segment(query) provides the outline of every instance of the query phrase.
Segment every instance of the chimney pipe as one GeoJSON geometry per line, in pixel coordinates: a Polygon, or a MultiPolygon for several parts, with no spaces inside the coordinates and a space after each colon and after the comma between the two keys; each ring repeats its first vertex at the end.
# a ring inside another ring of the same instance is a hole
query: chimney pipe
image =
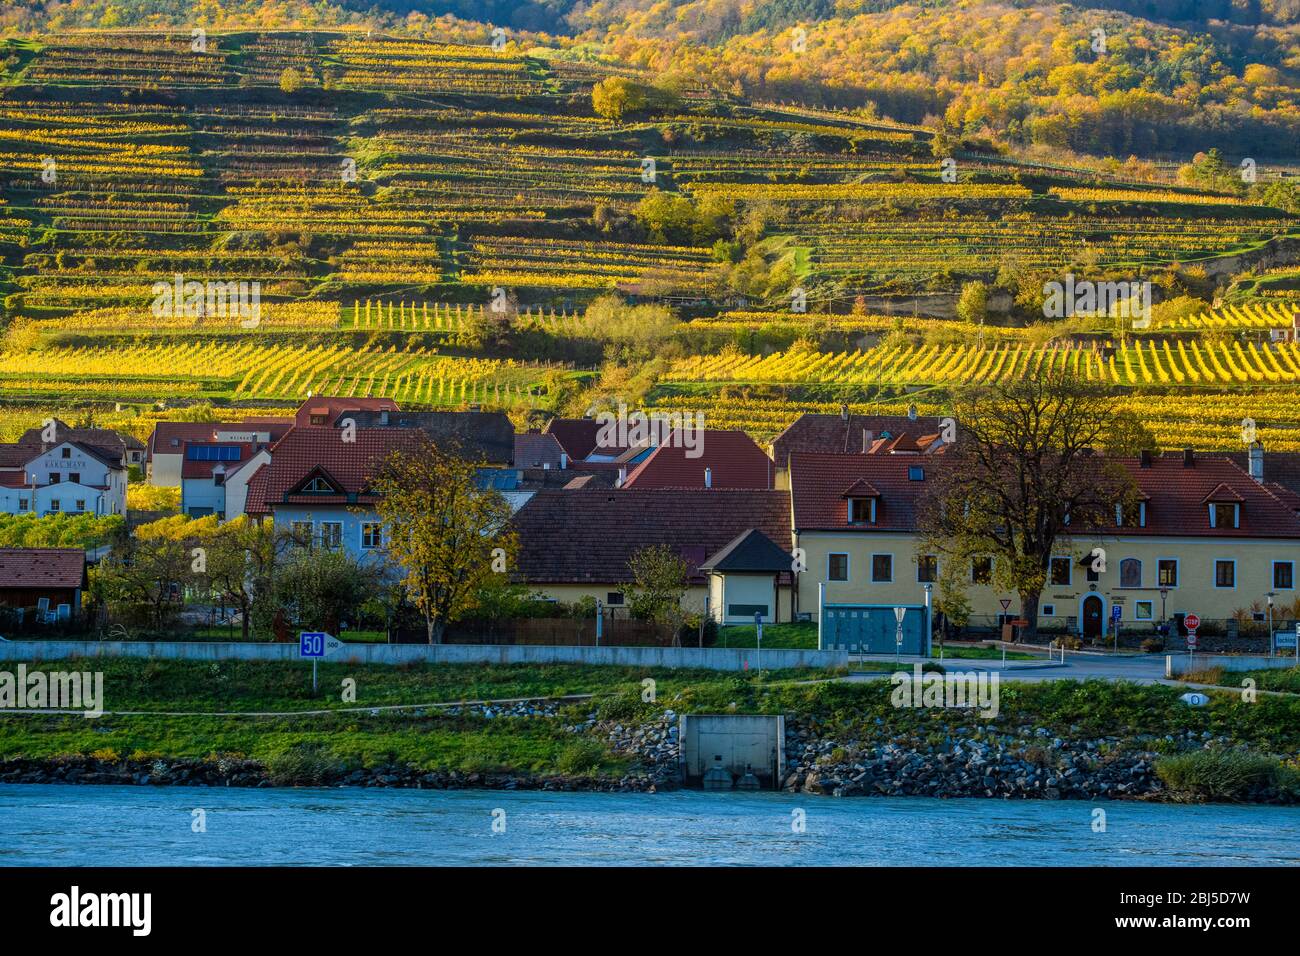
{"type": "Polygon", "coordinates": [[[1183,468],[1195,468],[1195,463],[1194,450],[1191,448],[1185,448],[1183,454],[1183,468]]]}
{"type": "Polygon", "coordinates": [[[1144,469],[1150,469],[1152,466],[1152,452],[1146,449],[1140,450],[1140,467],[1144,469]]]}
{"type": "Polygon", "coordinates": [[[1251,444],[1249,448],[1249,475],[1256,483],[1263,484],[1264,480],[1264,452],[1262,444],[1257,441],[1251,444]]]}
{"type": "Polygon", "coordinates": [[[561,470],[566,470],[568,467],[568,458],[567,453],[560,453],[559,466],[561,470]]]}
{"type": "Polygon", "coordinates": [[[618,472],[617,486],[620,487],[625,483],[627,476],[627,466],[620,466],[618,472]]]}
{"type": "Polygon", "coordinates": [[[849,410],[847,404],[841,404],[841,416],[842,420],[847,421],[849,417],[849,410]]]}
{"type": "Polygon", "coordinates": [[[706,467],[704,471],[704,482],[705,488],[712,488],[712,471],[710,467],[706,467]]]}

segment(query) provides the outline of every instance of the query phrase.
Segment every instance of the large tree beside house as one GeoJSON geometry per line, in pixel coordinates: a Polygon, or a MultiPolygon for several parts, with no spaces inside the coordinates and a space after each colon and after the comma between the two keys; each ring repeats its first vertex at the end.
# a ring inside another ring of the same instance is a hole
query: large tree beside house
{"type": "Polygon", "coordinates": [[[977,559],[992,558],[992,585],[1017,596],[1027,637],[1036,636],[1039,604],[1053,556],[1070,555],[1074,560],[1105,561],[1104,552],[1094,555],[1088,539],[1099,531],[1115,529],[1117,512],[1133,511],[1138,492],[1129,473],[1109,456],[1134,454],[1153,445],[1150,435],[1129,414],[1119,411],[1112,396],[1086,382],[1048,375],[961,392],[955,400],[956,441],[945,454],[946,463],[920,506],[920,526],[929,548],[946,560],[965,567],[977,559]]]}
{"type": "Polygon", "coordinates": [[[511,511],[508,501],[497,491],[479,486],[479,466],[427,440],[418,440],[386,457],[377,470],[370,489],[379,497],[375,508],[383,527],[388,556],[404,573],[404,582],[412,602],[425,618],[428,643],[441,643],[447,626],[474,609],[485,584],[495,575],[510,572],[518,543],[509,526],[511,511]]]}

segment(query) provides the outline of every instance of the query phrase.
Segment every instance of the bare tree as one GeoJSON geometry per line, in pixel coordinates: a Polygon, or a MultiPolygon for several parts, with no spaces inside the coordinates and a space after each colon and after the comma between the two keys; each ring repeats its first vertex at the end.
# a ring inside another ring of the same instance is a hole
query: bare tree
{"type": "Polygon", "coordinates": [[[1116,528],[1116,506],[1133,515],[1137,492],[1130,473],[1114,458],[1154,446],[1154,440],[1133,416],[1118,409],[1114,398],[1098,387],[1056,373],[987,388],[970,389],[956,395],[954,415],[958,423],[956,439],[920,508],[920,526],[929,548],[947,559],[963,563],[985,556],[993,558],[993,585],[1018,595],[1028,638],[1036,637],[1039,599],[1046,584],[1052,557],[1073,546],[1072,539],[1116,528]]]}

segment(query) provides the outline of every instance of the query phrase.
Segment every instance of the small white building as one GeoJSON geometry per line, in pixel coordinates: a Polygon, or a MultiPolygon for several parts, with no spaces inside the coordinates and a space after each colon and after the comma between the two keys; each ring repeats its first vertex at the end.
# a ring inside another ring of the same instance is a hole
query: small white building
{"type": "Polygon", "coordinates": [[[788,579],[793,567],[792,555],[773,542],[767,535],[756,529],[749,529],[735,538],[699,566],[699,570],[708,575],[709,614],[719,625],[752,624],[759,613],[765,622],[772,623],[791,619],[791,607],[780,607],[780,594],[783,575],[788,579]]]}

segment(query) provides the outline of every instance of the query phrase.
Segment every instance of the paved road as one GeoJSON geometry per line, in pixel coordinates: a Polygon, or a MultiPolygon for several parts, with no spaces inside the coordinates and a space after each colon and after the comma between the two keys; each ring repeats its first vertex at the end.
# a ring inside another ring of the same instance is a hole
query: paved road
{"type": "MultiPolygon", "coordinates": [[[[1165,655],[1109,655],[1072,653],[1066,651],[1065,665],[1057,661],[1050,665],[1044,662],[1010,661],[949,658],[943,662],[948,670],[958,669],[979,672],[999,672],[1005,680],[1039,681],[1044,680],[1084,680],[1092,678],[1133,681],[1137,683],[1177,683],[1164,679],[1165,655]]],[[[894,657],[886,655],[870,655],[865,660],[892,662],[894,657]]],[[[906,664],[920,663],[929,659],[913,656],[900,658],[906,664]]],[[[849,680],[866,680],[881,676],[864,673],[851,676],[849,680]]]]}

